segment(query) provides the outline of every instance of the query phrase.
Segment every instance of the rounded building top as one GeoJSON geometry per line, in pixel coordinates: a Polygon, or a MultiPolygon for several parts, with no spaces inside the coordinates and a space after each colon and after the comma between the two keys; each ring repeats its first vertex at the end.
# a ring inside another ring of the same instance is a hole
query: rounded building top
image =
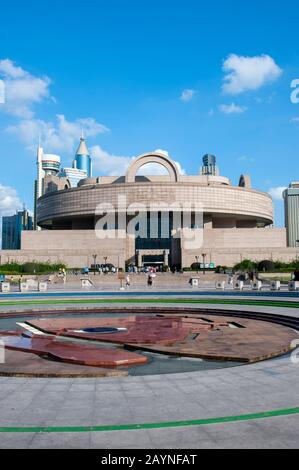
{"type": "Polygon", "coordinates": [[[61,157],[57,155],[51,154],[44,154],[42,160],[42,162],[50,162],[61,163],[61,157]]]}

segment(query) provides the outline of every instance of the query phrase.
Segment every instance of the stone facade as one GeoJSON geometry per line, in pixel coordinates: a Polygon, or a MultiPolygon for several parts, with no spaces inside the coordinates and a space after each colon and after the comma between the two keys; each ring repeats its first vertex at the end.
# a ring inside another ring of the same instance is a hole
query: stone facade
{"type": "Polygon", "coordinates": [[[270,259],[290,261],[299,256],[299,249],[287,248],[286,230],[271,228],[274,218],[273,202],[269,195],[252,189],[249,176],[241,175],[239,186],[232,186],[229,179],[218,175],[208,175],[188,176],[180,174],[176,165],[171,159],[161,153],[145,154],[134,160],[125,176],[91,178],[81,181],[79,187],[51,191],[51,184],[49,180],[49,192],[38,200],[37,209],[38,224],[45,230],[34,232],[24,232],[22,240],[22,250],[17,252],[0,252],[1,263],[9,261],[40,261],[61,262],[71,267],[90,266],[93,262],[93,255],[97,254],[97,261],[100,265],[107,257],[107,262],[122,268],[128,263],[141,264],[142,253],[156,255],[173,266],[190,267],[205,252],[206,262],[222,265],[232,266],[246,258],[257,260],[270,259]],[[164,240],[148,238],[144,244],[128,235],[128,226],[138,210],[130,208],[136,204],[142,207],[142,211],[148,215],[155,211],[159,225],[167,210],[172,216],[168,219],[169,239],[164,240]],[[138,176],[138,170],[146,163],[159,163],[168,170],[169,176],[138,176]],[[95,231],[96,224],[104,218],[106,214],[117,212],[113,225],[102,229],[99,238],[95,231]],[[176,216],[185,210],[190,205],[191,217],[188,223],[179,215],[184,224],[179,228],[174,228],[173,221],[176,216]],[[97,210],[100,204],[103,211],[97,210]],[[197,214],[202,215],[198,222],[197,214]],[[192,236],[196,242],[191,244],[192,236]],[[174,203],[176,208],[169,209],[174,203]],[[124,227],[119,223],[124,220],[124,227]],[[119,205],[121,196],[122,206],[119,205]]]}

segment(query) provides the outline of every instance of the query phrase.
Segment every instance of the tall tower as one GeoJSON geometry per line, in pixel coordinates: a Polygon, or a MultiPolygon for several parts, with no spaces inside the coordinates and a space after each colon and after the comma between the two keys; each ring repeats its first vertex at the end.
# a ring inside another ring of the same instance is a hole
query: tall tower
{"type": "Polygon", "coordinates": [[[39,198],[43,195],[43,183],[44,173],[42,165],[43,155],[44,157],[43,149],[40,144],[40,141],[39,143],[37,153],[37,179],[35,180],[34,197],[34,230],[39,230],[39,228],[37,225],[37,202],[39,198]]]}
{"type": "Polygon", "coordinates": [[[91,178],[92,176],[92,162],[91,157],[88,150],[84,136],[82,131],[82,137],[81,135],[80,143],[78,149],[76,153],[75,159],[73,163],[73,167],[76,169],[81,170],[86,172],[87,176],[87,178],[91,178]]]}
{"type": "Polygon", "coordinates": [[[61,162],[61,157],[53,154],[43,154],[42,161],[42,169],[44,173],[44,176],[57,176],[60,170],[61,162]]]}
{"type": "Polygon", "coordinates": [[[287,239],[289,247],[299,247],[299,182],[292,182],[289,187],[283,194],[285,203],[285,223],[287,230],[287,239]]]}
{"type": "Polygon", "coordinates": [[[208,154],[203,157],[203,165],[201,169],[201,175],[208,176],[219,176],[219,170],[216,164],[216,157],[213,155],[208,154]]]}

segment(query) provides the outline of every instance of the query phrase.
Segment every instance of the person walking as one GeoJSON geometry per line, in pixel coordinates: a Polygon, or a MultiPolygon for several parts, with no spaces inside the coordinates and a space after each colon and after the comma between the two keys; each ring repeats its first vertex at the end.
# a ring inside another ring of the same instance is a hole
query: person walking
{"type": "Polygon", "coordinates": [[[153,285],[153,279],[151,273],[148,277],[148,287],[152,287],[153,285]]]}
{"type": "Polygon", "coordinates": [[[129,274],[128,276],[127,274],[126,281],[126,287],[129,288],[130,288],[131,283],[130,278],[129,274]]]}

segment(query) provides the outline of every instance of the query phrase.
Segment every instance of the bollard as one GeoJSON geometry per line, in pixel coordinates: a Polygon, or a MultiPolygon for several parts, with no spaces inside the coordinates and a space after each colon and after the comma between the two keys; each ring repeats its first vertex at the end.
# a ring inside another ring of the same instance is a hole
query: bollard
{"type": "Polygon", "coordinates": [[[20,293],[21,292],[28,292],[28,284],[25,282],[21,282],[19,286],[20,293]]]}
{"type": "Polygon", "coordinates": [[[191,286],[194,287],[199,287],[199,279],[195,278],[192,278],[191,281],[191,286]]]}
{"type": "Polygon", "coordinates": [[[294,292],[299,290],[299,282],[297,281],[293,281],[289,282],[289,290],[290,292],[294,292]]]}
{"type": "Polygon", "coordinates": [[[245,290],[244,289],[244,281],[239,281],[235,282],[234,286],[234,290],[241,291],[245,290]]]}
{"type": "Polygon", "coordinates": [[[7,283],[3,282],[5,283],[0,283],[0,292],[4,293],[6,292],[10,292],[10,283],[7,283]]]}
{"type": "Polygon", "coordinates": [[[279,281],[272,281],[270,284],[270,290],[273,291],[280,291],[281,287],[281,282],[279,281]]]}
{"type": "Polygon", "coordinates": [[[93,285],[92,281],[89,279],[81,279],[82,288],[91,288],[93,285]]]}
{"type": "Polygon", "coordinates": [[[224,291],[225,289],[225,285],[226,287],[225,281],[220,281],[216,282],[216,289],[218,290],[222,290],[224,291]]]}
{"type": "Polygon", "coordinates": [[[261,281],[254,281],[252,284],[252,290],[255,291],[261,291],[263,286],[263,285],[261,281]]]}
{"type": "Polygon", "coordinates": [[[39,282],[38,284],[38,288],[39,292],[43,292],[47,291],[48,287],[48,286],[47,282],[39,282]]]}

